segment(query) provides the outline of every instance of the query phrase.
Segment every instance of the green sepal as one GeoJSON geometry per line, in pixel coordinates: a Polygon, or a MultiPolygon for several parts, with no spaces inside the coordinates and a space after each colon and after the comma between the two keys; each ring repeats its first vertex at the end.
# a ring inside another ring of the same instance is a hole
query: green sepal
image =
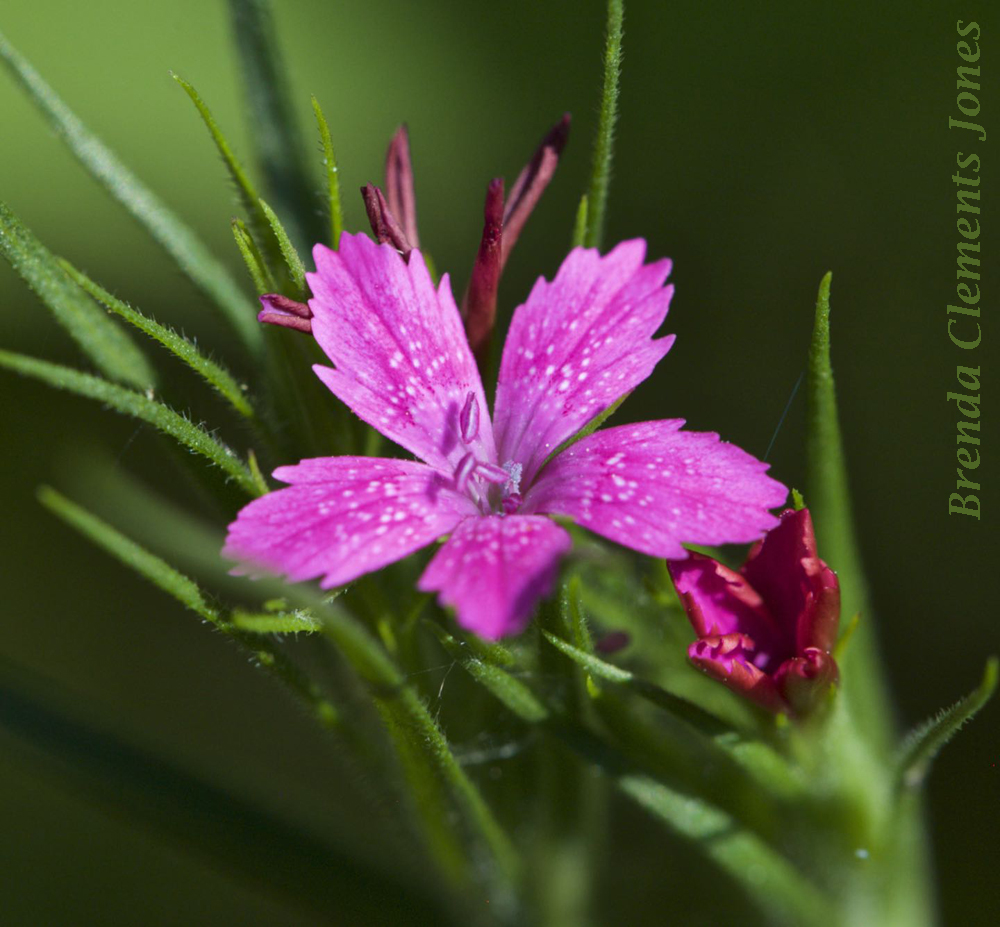
{"type": "Polygon", "coordinates": [[[917,788],[924,782],[934,760],[940,751],[963,726],[977,714],[993,695],[997,687],[999,662],[996,656],[988,658],[981,682],[976,688],[949,708],[944,709],[912,731],[905,739],[900,748],[898,760],[898,782],[900,787],[917,788]]]}
{"type": "MultiPolygon", "coordinates": [[[[151,388],[156,382],[156,376],[144,355],[125,332],[98,307],[67,275],[56,259],[4,204],[0,201],[0,252],[50,310],[56,319],[70,334],[84,353],[102,373],[112,379],[142,389],[151,388]]],[[[0,53],[4,47],[0,37],[0,53]]]]}
{"type": "Polygon", "coordinates": [[[201,426],[195,424],[169,407],[144,394],[119,386],[101,378],[59,365],[7,351],[0,351],[0,366],[29,377],[33,377],[54,387],[101,402],[122,413],[146,422],[220,468],[251,496],[260,495],[258,487],[248,468],[230,448],[215,438],[201,426]]]}
{"type": "Polygon", "coordinates": [[[119,201],[176,262],[187,277],[204,292],[232,326],[251,353],[258,354],[263,347],[263,337],[252,313],[248,313],[246,299],[224,265],[218,262],[201,240],[92,133],[42,79],[32,66],[0,35],[0,59],[9,69],[85,169],[119,201]]]}

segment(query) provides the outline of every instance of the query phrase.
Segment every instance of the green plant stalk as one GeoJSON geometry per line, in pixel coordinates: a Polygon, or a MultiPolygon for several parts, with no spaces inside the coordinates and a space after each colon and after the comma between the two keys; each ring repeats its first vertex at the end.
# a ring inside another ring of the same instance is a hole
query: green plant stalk
{"type": "MultiPolygon", "coordinates": [[[[585,209],[586,231],[583,243],[588,247],[600,247],[602,243],[612,164],[617,114],[621,65],[624,10],[624,0],[608,0],[607,15],[607,31],[604,61],[603,83],[598,127],[594,150],[591,177],[586,199],[587,203],[585,209]]],[[[580,212],[576,218],[579,225],[580,212]]]]}
{"type": "MultiPolygon", "coordinates": [[[[606,784],[588,762],[575,753],[553,733],[548,733],[540,742],[538,760],[537,815],[538,823],[537,856],[532,867],[534,900],[542,927],[587,927],[594,924],[593,893],[606,816],[606,784]]],[[[558,688],[557,701],[562,704],[560,714],[578,723],[585,723],[591,715],[590,700],[583,671],[563,654],[538,633],[538,659],[541,676],[558,688]]],[[[543,605],[540,616],[541,629],[554,635],[576,637],[571,609],[580,607],[570,600],[575,591],[568,585],[563,588],[561,600],[543,605]]]]}

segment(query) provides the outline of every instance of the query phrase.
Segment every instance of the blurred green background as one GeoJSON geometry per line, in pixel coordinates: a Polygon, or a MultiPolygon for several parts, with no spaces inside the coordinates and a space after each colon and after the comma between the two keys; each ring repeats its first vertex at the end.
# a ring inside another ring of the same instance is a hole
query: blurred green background
{"type": "MultiPolygon", "coordinates": [[[[996,601],[996,384],[992,294],[1000,287],[994,229],[1000,226],[995,182],[997,9],[945,2],[730,4],[631,0],[627,5],[620,130],[606,241],[643,235],[653,256],[671,255],[677,291],[666,330],[679,334],[673,352],[624,409],[630,418],[681,416],[762,456],[803,367],[815,294],[822,272],[833,269],[834,357],[860,534],[901,723],[909,727],[973,686],[987,654],[1000,648],[996,601]],[[954,299],[954,152],[978,150],[983,158],[983,359],[982,521],[946,514],[954,483],[955,411],[944,400],[965,357],[947,339],[945,305],[954,299]],[[985,145],[946,128],[954,107],[956,18],[982,24],[985,145]]],[[[5,617],[0,652],[37,672],[109,724],[211,780],[343,833],[346,847],[368,840],[335,757],[293,705],[225,642],[46,514],[33,498],[40,481],[70,488],[83,452],[103,446],[122,468],[141,473],[157,468],[157,446],[149,432],[86,403],[4,373],[0,377],[3,508],[0,565],[5,617]]],[[[562,259],[587,170],[597,105],[604,10],[601,2],[289,0],[274,4],[303,124],[309,130],[309,93],[317,94],[332,125],[351,228],[363,227],[359,185],[380,180],[385,145],[398,122],[410,124],[422,240],[462,288],[477,246],[485,184],[495,174],[512,180],[544,131],[566,109],[574,115],[570,146],[510,265],[500,294],[508,309],[562,259]]],[[[182,0],[161,4],[3,0],[0,27],[77,112],[242,275],[230,234],[231,189],[207,135],[168,68],[194,83],[242,154],[251,152],[224,1],[182,0]]],[[[108,817],[59,787],[7,738],[0,740],[0,919],[6,924],[310,924],[313,916],[209,869],[123,818],[108,817]]],[[[225,358],[227,336],[198,295],[136,225],[88,178],[10,81],[0,74],[0,196],[55,251],[152,315],[170,321],[225,358]]],[[[945,924],[995,923],[987,897],[996,886],[1000,708],[994,703],[940,757],[929,788],[929,814],[945,924]]],[[[641,911],[636,871],[654,872],[664,898],[710,888],[718,898],[703,923],[744,923],[727,887],[674,845],[655,844],[629,815],[620,825],[622,852],[604,887],[610,911],[641,911]]],[[[5,263],[0,268],[0,346],[74,364],[74,347],[5,263]]],[[[802,485],[804,402],[798,396],[772,448],[775,475],[790,485],[802,485]]],[[[637,912],[608,923],[640,923],[637,912]]],[[[649,924],[673,919],[648,910],[649,924]]]]}

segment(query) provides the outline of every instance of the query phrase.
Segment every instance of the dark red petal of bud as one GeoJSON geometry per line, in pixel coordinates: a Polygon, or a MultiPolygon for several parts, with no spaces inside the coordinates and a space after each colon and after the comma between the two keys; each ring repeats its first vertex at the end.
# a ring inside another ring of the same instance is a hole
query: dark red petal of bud
{"type": "Polygon", "coordinates": [[[808,648],[813,647],[825,651],[832,651],[837,641],[841,608],[839,582],[835,573],[817,558],[806,565],[812,587],[811,598],[806,610],[800,619],[797,631],[797,651],[801,652],[808,648]]]}
{"type": "Polygon", "coordinates": [[[773,671],[785,659],[795,654],[793,636],[782,634],[761,598],[745,578],[712,558],[692,551],[685,560],[667,560],[667,565],[682,605],[698,637],[739,633],[749,635],[756,642],[756,662],[764,671],[773,671]]]}
{"type": "Polygon", "coordinates": [[[775,713],[786,711],[787,707],[771,677],[752,664],[754,641],[742,633],[702,638],[691,644],[688,652],[689,658],[694,665],[738,694],[775,713]]]}
{"type": "Polygon", "coordinates": [[[838,667],[833,657],[828,653],[817,648],[808,648],[799,656],[787,661],[779,668],[774,677],[778,690],[797,716],[805,716],[815,709],[822,698],[839,677],[838,667]]]}
{"type": "Polygon", "coordinates": [[[462,305],[466,331],[470,346],[481,368],[488,355],[489,340],[495,320],[497,293],[501,270],[501,258],[503,234],[503,206],[504,184],[502,178],[496,178],[489,184],[484,209],[484,226],[480,245],[470,281],[462,305]]]}
{"type": "Polygon", "coordinates": [[[389,243],[407,260],[413,246],[391,211],[381,190],[369,183],[361,189],[367,214],[375,237],[379,244],[389,243]]]}
{"type": "Polygon", "coordinates": [[[258,321],[311,334],[311,324],[312,312],[308,305],[301,303],[279,294],[265,294],[259,297],[263,308],[258,315],[258,321]]]}
{"type": "Polygon", "coordinates": [[[409,145],[407,128],[405,124],[398,128],[388,148],[386,159],[385,194],[389,209],[398,220],[407,239],[413,248],[419,248],[419,242],[416,213],[414,181],[409,145]]]}
{"type": "Polygon", "coordinates": [[[528,217],[554,174],[560,155],[568,140],[571,114],[566,113],[546,135],[510,190],[503,216],[503,246],[501,260],[501,270],[505,264],[528,217]]]}
{"type": "Polygon", "coordinates": [[[808,508],[797,511],[790,509],[781,514],[779,525],[768,532],[763,541],[752,549],[742,569],[741,573],[760,594],[784,635],[797,642],[803,622],[810,623],[811,617],[807,614],[813,606],[817,587],[815,574],[818,561],[814,532],[808,508]]]}

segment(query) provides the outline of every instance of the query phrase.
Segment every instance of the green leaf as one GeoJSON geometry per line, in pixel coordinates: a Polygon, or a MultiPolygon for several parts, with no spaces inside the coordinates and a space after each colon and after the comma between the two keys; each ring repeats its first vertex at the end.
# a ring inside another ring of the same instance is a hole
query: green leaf
{"type": "Polygon", "coordinates": [[[235,793],[230,783],[223,786],[207,782],[151,750],[89,720],[97,709],[82,707],[78,694],[60,693],[54,681],[40,678],[0,658],[0,728],[4,733],[5,759],[25,762],[68,793],[199,859],[205,865],[241,881],[257,892],[276,893],[324,920],[333,911],[348,924],[389,923],[405,927],[448,922],[439,900],[399,884],[390,866],[378,871],[359,861],[358,854],[345,852],[301,824],[278,817],[271,810],[235,793]]]}
{"type": "Polygon", "coordinates": [[[65,260],[59,260],[60,266],[80,287],[113,312],[158,342],[199,375],[223,397],[242,417],[253,418],[254,411],[237,381],[224,367],[204,356],[192,342],[168,327],[164,326],[112,295],[65,260]]]}
{"type": "Polygon", "coordinates": [[[989,700],[996,690],[998,679],[998,659],[992,656],[986,664],[982,680],[977,688],[956,703],[925,722],[908,735],[901,747],[898,763],[900,785],[915,789],[923,783],[934,760],[940,751],[951,739],[989,700]]]}
{"type": "Polygon", "coordinates": [[[339,713],[319,690],[287,657],[274,642],[260,640],[254,634],[243,633],[250,630],[229,619],[216,607],[210,603],[194,581],[105,522],[49,487],[43,485],[38,492],[39,501],[49,510],[105,551],[195,612],[220,631],[243,645],[256,660],[257,665],[286,685],[306,706],[325,727],[339,727],[339,713]]]}
{"type": "Polygon", "coordinates": [[[311,99],[318,126],[323,151],[327,182],[328,209],[331,228],[331,247],[337,250],[343,226],[343,220],[340,193],[338,169],[330,131],[327,122],[316,97],[312,95],[311,99]]]}
{"type": "Polygon", "coordinates": [[[259,235],[264,236],[269,233],[269,225],[260,204],[260,198],[250,178],[236,156],[209,109],[193,86],[178,75],[171,72],[171,76],[185,91],[196,107],[210,133],[218,151],[224,162],[236,187],[240,202],[250,217],[255,230],[259,235]]]}
{"type": "Polygon", "coordinates": [[[38,489],[38,498],[41,504],[126,565],[214,625],[221,624],[220,614],[205,598],[195,582],[127,538],[98,518],[72,502],[50,487],[43,486],[38,489]]]}
{"type": "Polygon", "coordinates": [[[849,702],[854,722],[867,740],[881,753],[890,754],[892,747],[889,700],[878,658],[870,601],[859,553],[848,486],[847,470],[838,417],[836,394],[831,359],[830,291],[832,274],[828,272],[821,281],[816,307],[807,371],[807,493],[820,555],[839,575],[843,615],[860,614],[862,619],[842,671],[844,697],[849,702]]]}
{"type": "Polygon", "coordinates": [[[176,262],[184,273],[203,291],[231,324],[249,350],[256,355],[263,349],[263,338],[247,300],[227,270],[187,226],[148,188],[129,170],[107,146],[91,133],[24,58],[12,48],[0,33],[0,58],[87,171],[119,201],[176,262]]]}
{"type": "Polygon", "coordinates": [[[305,294],[306,288],[305,268],[285,229],[275,213],[262,199],[260,204],[278,242],[281,253],[297,295],[301,296],[305,294]]]}
{"type": "Polygon", "coordinates": [[[545,638],[555,647],[589,673],[598,678],[624,687],[698,729],[713,735],[732,730],[725,722],[691,702],[673,694],[652,683],[636,677],[632,672],[611,664],[547,631],[542,631],[545,638]]]}
{"type": "MultiPolygon", "coordinates": [[[[4,203],[0,202],[0,252],[52,312],[58,322],[64,326],[86,355],[102,373],[115,380],[144,389],[156,383],[155,375],[144,356],[127,335],[69,279],[54,257],[17,218],[4,203]]],[[[0,37],[0,53],[4,49],[0,37]]]]}
{"type": "Polygon", "coordinates": [[[678,792],[655,780],[641,774],[627,773],[616,778],[620,790],[679,836],[691,841],[738,884],[772,923],[798,927],[829,927],[830,912],[834,907],[832,900],[826,897],[785,859],[755,835],[742,828],[725,812],[690,795],[678,792]]]}
{"type": "Polygon", "coordinates": [[[539,723],[548,717],[549,711],[527,686],[500,667],[477,658],[467,643],[458,640],[449,634],[434,621],[426,620],[425,625],[430,628],[447,652],[478,682],[517,716],[530,723],[539,723]]]}
{"type": "Polygon", "coordinates": [[[253,613],[236,610],[231,617],[232,624],[238,629],[258,634],[315,633],[322,630],[322,624],[306,611],[271,613],[253,613]]]}
{"type": "Polygon", "coordinates": [[[608,0],[607,15],[607,33],[604,59],[603,86],[598,127],[593,156],[592,172],[587,195],[586,228],[584,243],[587,247],[601,247],[613,155],[614,139],[617,117],[624,11],[624,0],[608,0]]]}
{"type": "Polygon", "coordinates": [[[278,287],[265,260],[245,223],[237,218],[233,218],[231,225],[236,243],[250,275],[256,292],[258,296],[268,293],[278,292],[278,287]]]}
{"type": "Polygon", "coordinates": [[[230,448],[210,435],[202,426],[193,423],[167,406],[145,395],[116,385],[108,381],[70,368],[10,352],[0,351],[0,366],[44,382],[51,386],[99,401],[122,413],[142,420],[175,439],[192,451],[201,455],[220,468],[251,496],[259,495],[258,487],[248,468],[230,448]]]}
{"type": "Polygon", "coordinates": [[[251,137],[256,146],[257,161],[265,180],[267,195],[288,224],[291,239],[301,249],[324,237],[313,197],[314,185],[310,176],[306,151],[296,120],[287,81],[288,68],[279,52],[277,34],[268,0],[230,0],[229,8],[241,69],[242,81],[253,122],[251,137]]]}

